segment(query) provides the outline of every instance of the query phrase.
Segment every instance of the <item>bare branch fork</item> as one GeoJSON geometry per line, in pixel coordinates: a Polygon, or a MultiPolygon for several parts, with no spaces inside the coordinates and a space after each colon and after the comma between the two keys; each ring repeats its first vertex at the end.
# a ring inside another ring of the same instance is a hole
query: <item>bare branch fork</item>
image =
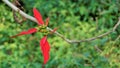
{"type": "MultiPolygon", "coordinates": [[[[102,37],[107,35],[115,31],[120,24],[120,17],[118,21],[112,29],[113,30],[109,30],[108,32],[102,34],[95,37],[90,38],[81,40],[71,40],[66,38],[61,34],[59,32],[55,31],[55,34],[60,37],[64,40],[69,43],[74,43],[87,42],[97,39],[102,38],[102,37]]],[[[37,20],[33,17],[29,15],[22,11],[14,5],[8,0],[2,0],[2,1],[15,11],[17,12],[26,18],[32,21],[37,23],[37,20]]],[[[48,30],[52,31],[52,29],[48,27],[47,28],[48,30]]]]}

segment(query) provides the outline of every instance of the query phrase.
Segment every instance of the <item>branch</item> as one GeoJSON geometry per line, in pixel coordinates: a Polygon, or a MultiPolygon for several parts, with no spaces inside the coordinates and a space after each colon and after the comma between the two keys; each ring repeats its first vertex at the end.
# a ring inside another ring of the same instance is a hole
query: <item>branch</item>
{"type": "Polygon", "coordinates": [[[99,38],[103,38],[102,37],[107,35],[115,31],[120,24],[120,17],[117,23],[118,24],[114,24],[116,25],[112,28],[113,29],[108,31],[108,32],[102,34],[95,37],[90,38],[81,40],[69,40],[73,43],[77,43],[84,42],[88,42],[99,38]]]}
{"type": "MultiPolygon", "coordinates": [[[[37,23],[37,20],[33,17],[27,14],[18,8],[14,5],[8,0],[2,0],[2,1],[15,11],[17,12],[22,16],[23,16],[28,19],[32,21],[37,23]]],[[[56,31],[54,33],[58,36],[65,40],[66,42],[71,43],[71,41],[70,40],[66,38],[61,34],[56,31]]],[[[51,28],[47,27],[48,30],[53,31],[51,28]]]]}
{"type": "MultiPolygon", "coordinates": [[[[69,43],[75,43],[86,42],[93,41],[93,40],[101,38],[115,31],[120,24],[120,17],[119,20],[115,26],[114,26],[112,30],[110,30],[107,32],[102,34],[95,37],[90,38],[81,40],[71,40],[66,38],[61,34],[59,32],[55,31],[55,34],[60,37],[64,40],[69,43]]],[[[15,11],[17,12],[26,18],[32,21],[37,23],[37,20],[33,17],[29,15],[22,11],[10,2],[11,1],[6,0],[2,0],[2,1],[15,11]]],[[[51,28],[47,27],[48,30],[53,31],[51,28]]]]}

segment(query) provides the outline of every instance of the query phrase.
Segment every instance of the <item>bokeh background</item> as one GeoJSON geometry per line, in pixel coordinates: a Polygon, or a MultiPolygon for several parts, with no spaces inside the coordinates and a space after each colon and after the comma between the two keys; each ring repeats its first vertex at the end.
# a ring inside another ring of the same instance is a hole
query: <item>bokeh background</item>
{"type": "MultiPolygon", "coordinates": [[[[33,16],[33,12],[32,11],[33,7],[35,7],[40,11],[42,15],[44,20],[48,17],[50,17],[49,27],[51,28],[60,27],[57,31],[65,36],[66,38],[71,39],[81,39],[85,39],[97,36],[106,32],[112,29],[113,27],[117,22],[120,15],[120,0],[20,0],[21,3],[25,10],[25,12],[32,16],[33,16]]],[[[64,40],[54,34],[48,36],[48,40],[51,45],[50,58],[49,62],[46,64],[46,68],[120,68],[120,25],[116,30],[116,31],[102,38],[94,40],[95,41],[77,43],[71,44],[68,43],[64,40]]],[[[5,4],[1,1],[0,2],[0,68],[41,68],[43,61],[43,57],[40,50],[39,42],[41,38],[42,38],[41,33],[37,33],[29,35],[22,36],[14,38],[10,38],[10,36],[12,36],[24,30],[26,30],[32,27],[36,27],[37,25],[36,23],[29,20],[27,20],[20,25],[14,20],[13,15],[12,9],[5,4]]]]}

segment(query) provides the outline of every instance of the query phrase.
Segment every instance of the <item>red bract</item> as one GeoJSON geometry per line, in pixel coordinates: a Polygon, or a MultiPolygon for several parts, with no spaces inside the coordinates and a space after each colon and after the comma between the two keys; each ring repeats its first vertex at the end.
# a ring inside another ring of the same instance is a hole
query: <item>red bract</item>
{"type": "MultiPolygon", "coordinates": [[[[46,19],[46,23],[44,23],[44,22],[41,15],[37,9],[35,8],[33,8],[34,17],[35,17],[38,22],[38,24],[39,26],[35,28],[32,28],[26,31],[23,31],[18,34],[14,36],[12,36],[12,38],[23,35],[30,34],[40,31],[40,32],[44,33],[44,37],[40,40],[40,47],[42,48],[39,48],[43,51],[42,52],[44,59],[44,64],[46,64],[48,62],[49,58],[50,45],[49,44],[47,40],[47,34],[49,33],[46,28],[47,28],[48,22],[49,22],[49,18],[46,19]]],[[[55,29],[52,31],[54,32],[57,30],[55,29]]]]}
{"type": "Polygon", "coordinates": [[[36,28],[32,28],[26,31],[23,31],[16,35],[12,36],[12,38],[23,35],[27,34],[31,34],[37,32],[37,29],[36,28]]]}
{"type": "Polygon", "coordinates": [[[38,25],[43,25],[44,24],[44,20],[43,22],[42,17],[38,10],[35,8],[33,8],[34,16],[37,20],[38,21],[38,25]]]}
{"type": "Polygon", "coordinates": [[[41,48],[44,58],[44,64],[47,64],[45,63],[49,60],[49,56],[50,46],[47,40],[47,36],[44,36],[40,41],[41,48]]]}

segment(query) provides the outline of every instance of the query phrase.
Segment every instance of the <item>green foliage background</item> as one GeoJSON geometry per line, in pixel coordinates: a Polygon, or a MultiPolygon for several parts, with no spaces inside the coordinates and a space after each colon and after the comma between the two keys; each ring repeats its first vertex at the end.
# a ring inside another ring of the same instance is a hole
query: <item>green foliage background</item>
{"type": "MultiPolygon", "coordinates": [[[[57,31],[64,35],[66,37],[70,39],[85,39],[97,36],[104,33],[105,32],[109,31],[117,22],[120,15],[120,1],[118,0],[26,0],[21,0],[23,3],[23,7],[25,8],[25,12],[33,16],[32,8],[35,7],[40,11],[42,15],[44,20],[46,19],[44,18],[50,17],[49,27],[51,28],[60,27],[57,31]]],[[[86,42],[70,44],[68,43],[64,40],[54,34],[53,35],[49,35],[48,40],[51,45],[50,58],[49,62],[46,64],[46,68],[120,68],[120,39],[117,37],[120,36],[120,26],[119,26],[116,31],[100,39],[96,39],[96,40],[90,42],[86,42]],[[102,50],[101,51],[101,52],[97,51],[96,48],[97,47],[102,50]]],[[[0,68],[41,68],[43,61],[43,57],[40,50],[39,41],[42,37],[40,33],[36,33],[36,34],[22,36],[15,38],[10,38],[10,36],[12,36],[24,30],[37,26],[37,24],[29,20],[26,21],[22,23],[22,25],[18,24],[14,21],[13,16],[13,14],[11,8],[7,6],[7,5],[0,1],[0,68]]]]}

